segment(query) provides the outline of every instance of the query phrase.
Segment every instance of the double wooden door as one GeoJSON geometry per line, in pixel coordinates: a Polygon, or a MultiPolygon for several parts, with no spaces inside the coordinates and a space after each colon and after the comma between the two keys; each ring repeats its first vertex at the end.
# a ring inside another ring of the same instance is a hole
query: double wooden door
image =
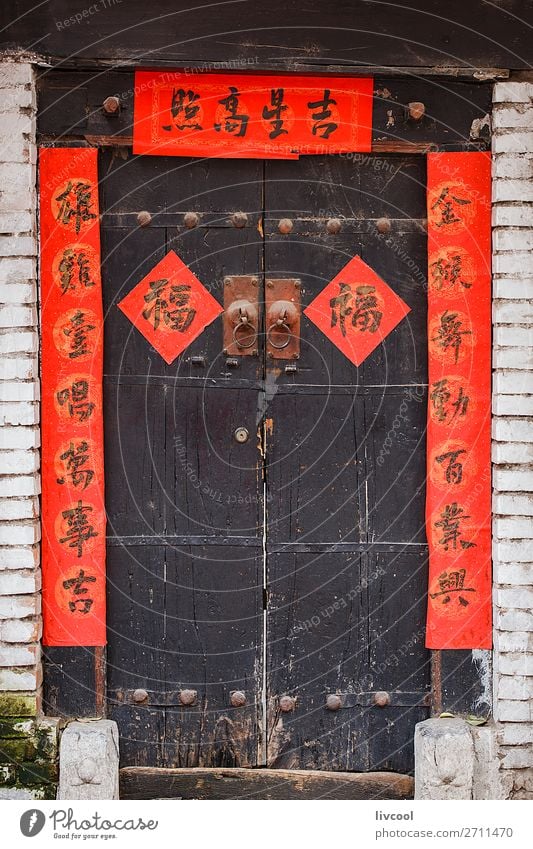
{"type": "Polygon", "coordinates": [[[123,766],[262,766],[338,770],[413,770],[413,725],[428,715],[429,665],[424,643],[427,556],[424,527],[426,368],[425,217],[425,165],[422,157],[304,157],[299,161],[202,161],[145,157],[123,159],[106,152],[101,161],[103,268],[106,325],[104,381],[108,552],[108,713],[119,724],[123,766]],[[241,274],[256,277],[260,304],[254,354],[229,357],[223,347],[223,316],[214,322],[169,366],[116,306],[125,295],[172,249],[223,306],[225,280],[241,274]],[[264,301],[268,280],[293,281],[305,308],[355,254],[360,256],[411,309],[407,316],[358,368],[302,313],[299,358],[268,358],[264,301]],[[150,213],[149,225],[139,227],[138,212],[150,213]]]}

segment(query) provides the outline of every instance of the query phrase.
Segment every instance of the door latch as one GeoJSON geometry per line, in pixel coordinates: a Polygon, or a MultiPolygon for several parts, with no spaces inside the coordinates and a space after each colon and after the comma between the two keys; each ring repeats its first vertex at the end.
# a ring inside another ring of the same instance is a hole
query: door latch
{"type": "Polygon", "coordinates": [[[267,279],[265,294],[266,322],[266,345],[267,355],[274,359],[299,359],[300,349],[301,282],[296,279],[267,279]]]}
{"type": "Polygon", "coordinates": [[[224,354],[232,357],[258,354],[258,344],[257,340],[259,316],[258,297],[258,277],[244,275],[242,276],[227,276],[224,281],[224,303],[223,340],[224,354]]]}

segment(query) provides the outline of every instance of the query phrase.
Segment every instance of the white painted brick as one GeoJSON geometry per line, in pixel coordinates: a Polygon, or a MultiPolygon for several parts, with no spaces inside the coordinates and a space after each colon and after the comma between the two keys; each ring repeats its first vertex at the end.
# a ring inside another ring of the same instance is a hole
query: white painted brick
{"type": "Polygon", "coordinates": [[[40,466],[40,457],[38,451],[11,450],[9,451],[0,451],[0,475],[27,474],[31,474],[38,471],[40,466]]]}
{"type": "Polygon", "coordinates": [[[511,131],[494,133],[492,139],[492,151],[494,154],[505,153],[531,153],[531,133],[526,130],[522,131],[519,130],[514,132],[511,131]]]}
{"type": "Polygon", "coordinates": [[[496,610],[496,626],[499,630],[506,631],[525,631],[529,632],[533,631],[533,613],[525,610],[513,611],[515,610],[503,611],[496,610]]]}
{"type": "Polygon", "coordinates": [[[40,613],[41,609],[41,599],[40,592],[32,595],[4,596],[0,596],[0,619],[23,619],[29,616],[34,616],[40,613]]]}
{"type": "MultiPolygon", "coordinates": [[[[493,103],[511,102],[522,103],[528,103],[533,97],[533,83],[527,82],[517,82],[503,81],[495,84],[493,92],[493,103]]],[[[494,107],[496,111],[500,107],[494,107]]]]}
{"type": "Polygon", "coordinates": [[[17,402],[38,401],[40,397],[38,381],[0,381],[0,401],[17,402]]]}
{"type": "Polygon", "coordinates": [[[533,542],[529,539],[518,541],[494,541],[494,556],[501,562],[533,562],[533,542]]]}
{"type": "Polygon", "coordinates": [[[533,584],[533,563],[509,563],[496,561],[494,564],[494,579],[498,584],[521,585],[529,586],[533,584]]]}
{"type": "Polygon", "coordinates": [[[533,743],[533,725],[529,725],[520,723],[516,724],[504,723],[501,728],[498,735],[500,740],[503,745],[522,746],[533,743]]]}
{"type": "Polygon", "coordinates": [[[26,643],[35,642],[41,638],[42,628],[39,619],[21,619],[19,620],[4,620],[0,622],[0,638],[3,642],[26,643]]]}
{"type": "Polygon", "coordinates": [[[34,72],[32,66],[28,63],[6,62],[0,62],[0,88],[10,88],[14,86],[24,86],[33,83],[34,77],[34,72]]]}
{"type": "Polygon", "coordinates": [[[0,403],[0,425],[6,424],[9,425],[31,425],[38,424],[39,420],[39,404],[27,402],[20,402],[18,403],[0,403]]]}
{"type": "Polygon", "coordinates": [[[529,442],[533,442],[533,421],[522,419],[512,419],[498,418],[493,420],[492,427],[492,434],[495,439],[504,442],[515,442],[520,443],[529,442]]]}
{"type": "Polygon", "coordinates": [[[0,334],[0,354],[9,353],[37,353],[38,347],[38,333],[29,331],[21,331],[16,333],[4,333],[0,334]]]}
{"type": "MultiPolygon", "coordinates": [[[[533,539],[533,517],[516,517],[499,518],[493,519],[493,529],[495,536],[499,539],[533,539]]],[[[531,576],[533,580],[533,564],[531,570],[531,576]]],[[[532,565],[533,563],[533,555],[532,557],[532,565]]]]}
{"type": "Polygon", "coordinates": [[[500,653],[511,652],[524,652],[533,653],[533,633],[511,632],[505,632],[501,633],[497,631],[495,633],[495,646],[500,653]]]}
{"type": "Polygon", "coordinates": [[[17,235],[0,235],[0,257],[31,256],[36,254],[37,247],[36,238],[31,235],[17,235]]]}
{"type": "Polygon", "coordinates": [[[32,258],[14,257],[16,258],[2,258],[0,261],[0,284],[18,284],[36,279],[36,261],[32,258]]]}
{"type": "Polygon", "coordinates": [[[492,447],[492,458],[494,463],[499,464],[512,464],[529,463],[533,462],[533,444],[529,443],[507,443],[493,442],[492,447]]]}
{"type": "Polygon", "coordinates": [[[502,747],[501,752],[503,759],[501,762],[501,769],[521,769],[531,767],[533,767],[533,748],[529,747],[502,747]]]}
{"type": "Polygon", "coordinates": [[[522,347],[527,350],[533,343],[533,328],[502,326],[496,326],[494,329],[494,344],[503,347],[522,347]]]}
{"type": "Polygon", "coordinates": [[[528,129],[533,130],[533,109],[530,103],[527,102],[523,103],[518,103],[512,106],[506,107],[501,106],[493,110],[492,120],[492,124],[495,131],[502,129],[528,129]]]}
{"type": "Polygon", "coordinates": [[[31,670],[22,668],[16,668],[0,670],[0,690],[15,691],[32,691],[36,689],[40,686],[42,679],[42,674],[40,664],[31,670]]]}
{"type": "Polygon", "coordinates": [[[14,498],[0,498],[0,520],[8,521],[28,519],[33,519],[38,517],[39,513],[39,506],[37,498],[26,498],[22,499],[14,498]]]}
{"type": "Polygon", "coordinates": [[[494,323],[501,324],[523,325],[524,324],[533,325],[533,302],[529,301],[497,301],[493,306],[492,310],[494,323]]]}
{"type": "Polygon", "coordinates": [[[533,679],[514,675],[512,676],[501,676],[498,683],[498,697],[502,699],[517,700],[527,700],[533,697],[533,679]]]}
{"type": "Polygon", "coordinates": [[[521,251],[516,251],[512,252],[495,254],[493,258],[493,269],[494,273],[503,274],[515,274],[526,275],[530,278],[533,274],[533,252],[521,251]]]}
{"type": "Polygon", "coordinates": [[[525,154],[519,155],[514,154],[510,155],[506,154],[502,154],[494,157],[492,171],[494,177],[500,178],[521,179],[529,179],[533,177],[533,160],[530,155],[525,154]]]}
{"type": "Polygon", "coordinates": [[[511,416],[529,416],[533,415],[533,395],[508,395],[494,394],[492,400],[492,407],[494,415],[511,416]]]}
{"type": "Polygon", "coordinates": [[[525,586],[521,586],[516,588],[495,589],[495,600],[499,607],[504,608],[513,608],[518,610],[523,609],[533,609],[533,588],[529,588],[525,586]]]}
{"type": "MultiPolygon", "coordinates": [[[[34,192],[28,189],[24,191],[17,189],[13,186],[9,193],[7,190],[0,193],[0,212],[18,211],[27,210],[34,203],[34,192]]],[[[0,157],[1,155],[1,148],[0,150],[0,157]]]]}
{"type": "Polygon", "coordinates": [[[22,113],[17,114],[0,114],[0,158],[1,156],[1,145],[4,140],[8,141],[14,137],[24,134],[28,134],[31,138],[35,136],[35,117],[31,115],[27,115],[22,113]]]}
{"type": "Polygon", "coordinates": [[[500,301],[507,300],[525,300],[533,298],[533,277],[530,279],[519,279],[511,277],[504,277],[496,276],[493,281],[493,296],[500,301]]]}
{"type": "Polygon", "coordinates": [[[533,186],[521,180],[496,179],[492,185],[492,199],[494,203],[510,201],[529,202],[533,202],[533,186]]]}
{"type": "Polygon", "coordinates": [[[519,203],[514,203],[511,205],[495,204],[492,209],[492,223],[494,227],[502,226],[521,227],[530,227],[533,216],[533,206],[519,203]]]}
{"type": "Polygon", "coordinates": [[[14,667],[33,666],[40,661],[41,654],[40,650],[40,646],[36,645],[16,646],[8,646],[2,645],[0,648],[0,667],[14,667]]]}
{"type": "MultiPolygon", "coordinates": [[[[21,163],[19,164],[2,162],[1,140],[0,142],[0,179],[3,193],[10,194],[17,192],[25,196],[22,199],[26,201],[26,206],[18,207],[14,207],[15,210],[20,209],[28,209],[28,200],[32,191],[35,186],[35,167],[29,163],[21,163]]],[[[20,120],[30,121],[30,119],[23,115],[21,116],[12,116],[7,120],[12,120],[15,124],[20,120]]],[[[0,114],[0,135],[2,125],[7,116],[0,114]]],[[[8,252],[1,254],[5,256],[13,255],[8,252]]],[[[27,252],[31,255],[31,250],[27,252]]]]}
{"type": "MultiPolygon", "coordinates": [[[[500,675],[507,675],[528,676],[533,677],[533,654],[524,652],[520,653],[505,653],[500,655],[498,663],[498,667],[500,675]]],[[[533,726],[531,732],[533,739],[533,726]]]]}
{"type": "MultiPolygon", "coordinates": [[[[40,491],[39,475],[18,475],[10,477],[3,477],[2,482],[2,496],[9,497],[21,497],[38,495],[40,491]]],[[[4,429],[0,429],[0,436],[1,436],[4,429]]]]}
{"type": "Polygon", "coordinates": [[[34,427],[6,427],[0,428],[0,449],[4,450],[11,448],[29,449],[39,447],[40,443],[40,434],[38,428],[34,427]]]}
{"type": "Polygon", "coordinates": [[[493,509],[495,514],[502,515],[533,516],[533,495],[523,494],[525,495],[495,493],[493,496],[493,509]]]}
{"type": "Polygon", "coordinates": [[[3,234],[30,233],[34,230],[34,218],[31,212],[28,210],[27,211],[9,212],[4,212],[0,214],[0,233],[3,234]]]}
{"type": "Polygon", "coordinates": [[[493,351],[493,367],[499,369],[505,369],[509,368],[516,369],[533,369],[533,349],[513,348],[495,348],[493,351]]]}
{"type": "Polygon", "coordinates": [[[39,562],[39,546],[34,547],[6,548],[0,548],[0,569],[27,569],[36,568],[39,562]]]}
{"type": "Polygon", "coordinates": [[[0,113],[7,112],[17,113],[19,109],[35,108],[35,98],[34,91],[20,86],[11,88],[6,94],[6,91],[2,92],[4,96],[0,97],[0,113]]]}
{"type": "Polygon", "coordinates": [[[0,545],[5,546],[18,546],[31,545],[40,540],[40,529],[37,523],[31,522],[22,524],[8,523],[4,523],[0,525],[0,545]]]}
{"type": "Polygon", "coordinates": [[[32,306],[4,305],[0,307],[0,327],[5,328],[33,327],[37,325],[37,315],[36,308],[32,306]]]}
{"type": "Polygon", "coordinates": [[[526,371],[507,371],[494,374],[493,385],[494,391],[497,393],[514,395],[523,394],[533,394],[533,374],[526,371]]]}
{"type": "Polygon", "coordinates": [[[513,469],[495,468],[493,475],[493,483],[494,489],[500,492],[533,492],[533,473],[528,469],[513,469]]]}
{"type": "Polygon", "coordinates": [[[2,139],[0,143],[0,155],[3,162],[22,163],[35,163],[36,157],[34,146],[29,144],[27,137],[22,136],[17,139],[2,139]]]}
{"type": "Polygon", "coordinates": [[[8,358],[0,358],[0,380],[36,380],[39,373],[37,357],[16,357],[8,358]]]}
{"type": "MultiPolygon", "coordinates": [[[[17,283],[5,284],[0,284],[0,304],[18,304],[22,305],[27,304],[37,304],[37,288],[34,282],[21,282],[17,283]]],[[[521,291],[526,292],[527,290],[520,281],[513,281],[514,284],[522,285],[521,291]]],[[[511,297],[509,294],[504,297],[511,297]]]]}
{"type": "Polygon", "coordinates": [[[497,714],[495,718],[499,721],[504,722],[530,722],[533,718],[533,713],[532,706],[526,701],[518,701],[498,700],[496,707],[497,714]]]}
{"type": "Polygon", "coordinates": [[[493,234],[493,246],[496,251],[517,251],[531,250],[533,247],[533,230],[524,228],[516,229],[508,227],[496,229],[493,234]]]}
{"type": "Polygon", "coordinates": [[[40,570],[26,570],[22,571],[10,570],[0,572],[0,595],[26,595],[38,592],[41,588],[41,579],[40,570]]]}

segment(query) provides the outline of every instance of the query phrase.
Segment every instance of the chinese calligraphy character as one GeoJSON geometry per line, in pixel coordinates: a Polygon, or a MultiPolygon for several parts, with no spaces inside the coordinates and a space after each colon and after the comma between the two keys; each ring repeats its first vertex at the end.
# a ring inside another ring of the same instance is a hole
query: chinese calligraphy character
{"type": "MultiPolygon", "coordinates": [[[[84,596],[90,591],[83,584],[96,582],[96,577],[86,574],[84,570],[80,569],[78,575],[63,581],[63,588],[71,591],[74,596],[84,596]]],[[[86,615],[90,610],[93,603],[93,598],[79,598],[71,599],[68,604],[70,612],[80,612],[86,615]]]]}
{"type": "Polygon", "coordinates": [[[61,289],[62,295],[66,294],[69,290],[75,291],[78,284],[84,288],[89,288],[95,285],[95,281],[92,278],[89,265],[89,260],[85,251],[81,250],[76,251],[71,248],[66,248],[64,252],[58,268],[60,276],[61,289]]]}
{"type": "MultiPolygon", "coordinates": [[[[173,89],[170,111],[172,116],[174,126],[179,130],[184,130],[188,129],[201,130],[203,126],[196,120],[201,107],[197,103],[201,96],[191,90],[186,91],[183,89],[173,89]]],[[[171,125],[166,125],[161,128],[166,131],[171,131],[171,125]]]]}
{"type": "Polygon", "coordinates": [[[457,416],[464,417],[466,414],[470,398],[465,394],[462,386],[459,386],[456,399],[452,401],[452,392],[449,386],[448,380],[444,378],[432,384],[433,389],[430,395],[430,400],[433,406],[437,420],[444,423],[448,418],[450,411],[450,406],[454,411],[451,416],[452,421],[457,416]]]}
{"type": "Polygon", "coordinates": [[[458,449],[460,450],[450,451],[436,457],[436,461],[442,465],[447,461],[445,469],[445,477],[447,483],[456,485],[462,483],[463,473],[463,463],[458,460],[459,455],[467,453],[465,449],[458,449]]]}
{"type": "Polygon", "coordinates": [[[249,116],[243,113],[238,114],[239,104],[239,93],[237,87],[229,86],[230,93],[227,97],[220,100],[219,103],[225,108],[226,112],[223,123],[214,123],[214,129],[219,133],[222,128],[227,132],[231,134],[235,133],[236,137],[245,137],[249,116]]]}
{"type": "Polygon", "coordinates": [[[92,199],[91,194],[92,188],[90,184],[82,181],[69,181],[66,188],[56,199],[59,204],[59,208],[56,219],[67,226],[73,218],[76,233],[80,232],[81,224],[96,218],[96,214],[91,211],[92,199]]]}
{"type": "Polygon", "coordinates": [[[475,543],[467,541],[461,538],[461,523],[465,520],[470,518],[456,502],[446,505],[439,521],[435,522],[435,528],[442,528],[442,536],[438,542],[446,552],[450,546],[456,551],[458,542],[463,550],[473,547],[475,547],[475,543]]]}
{"type": "Polygon", "coordinates": [[[462,262],[462,256],[459,254],[454,254],[447,259],[440,258],[430,265],[434,287],[438,290],[443,290],[444,288],[453,289],[457,282],[465,289],[471,288],[472,284],[461,279],[463,273],[462,262]]]}
{"type": "Polygon", "coordinates": [[[264,106],[262,113],[263,119],[269,121],[273,127],[269,135],[269,139],[274,139],[283,134],[287,134],[288,130],[283,127],[284,120],[282,117],[282,112],[287,110],[287,106],[283,103],[284,95],[284,88],[271,89],[271,102],[270,107],[264,106]]]}
{"type": "Polygon", "coordinates": [[[70,418],[77,418],[79,422],[84,422],[88,420],[95,408],[95,404],[88,401],[89,387],[88,381],[81,379],[73,382],[70,388],[66,388],[57,392],[56,397],[59,405],[62,407],[68,402],[68,411],[70,418]]]}
{"type": "Polygon", "coordinates": [[[378,309],[378,302],[375,293],[375,287],[370,285],[363,285],[355,288],[355,297],[350,285],[345,283],[339,283],[340,291],[338,295],[330,300],[330,306],[332,310],[331,327],[335,327],[338,323],[343,336],[346,336],[346,317],[351,316],[351,325],[363,332],[367,330],[372,333],[376,332],[380,325],[383,313],[378,309]]]}
{"type": "Polygon", "coordinates": [[[465,608],[470,602],[464,597],[464,593],[471,592],[476,592],[475,588],[464,587],[466,572],[465,568],[457,571],[442,572],[438,579],[440,590],[430,594],[431,598],[435,598],[442,597],[442,604],[450,604],[452,593],[458,593],[458,603],[465,608]]]}
{"type": "Polygon", "coordinates": [[[330,300],[330,306],[332,310],[331,323],[331,327],[335,327],[338,323],[343,336],[346,337],[346,326],[345,328],[346,317],[352,314],[352,307],[347,305],[353,300],[353,293],[349,284],[340,282],[339,285],[340,291],[338,295],[330,300]]]}
{"type": "Polygon", "coordinates": [[[450,187],[445,187],[436,201],[431,208],[434,210],[438,207],[441,218],[440,222],[435,223],[437,227],[461,222],[456,205],[461,206],[471,204],[471,200],[459,197],[450,193],[450,187]]]}
{"type": "Polygon", "coordinates": [[[62,332],[70,340],[70,350],[68,354],[69,358],[73,359],[90,354],[90,349],[88,346],[89,341],[88,334],[92,331],[96,329],[95,325],[87,323],[86,316],[81,310],[77,310],[69,320],[69,325],[63,328],[62,332]]]}
{"type": "Polygon", "coordinates": [[[314,122],[312,129],[312,133],[326,139],[338,128],[338,124],[333,121],[327,121],[332,117],[331,105],[336,105],[337,101],[330,97],[330,90],[325,89],[323,99],[318,101],[310,102],[307,105],[310,110],[320,110],[315,112],[311,116],[314,122]]]}
{"type": "Polygon", "coordinates": [[[451,349],[454,353],[454,362],[458,362],[459,353],[462,342],[462,336],[471,335],[471,331],[467,330],[462,330],[462,322],[458,317],[457,313],[446,310],[440,318],[440,324],[436,336],[432,337],[432,341],[436,342],[444,351],[451,349]]]}
{"type": "Polygon", "coordinates": [[[62,516],[66,521],[67,528],[66,535],[58,541],[62,544],[67,544],[69,548],[76,549],[78,558],[83,557],[83,546],[89,539],[99,536],[90,523],[86,513],[92,512],[93,507],[89,505],[84,505],[80,499],[76,506],[67,510],[62,512],[62,516]]]}
{"type": "Polygon", "coordinates": [[[190,326],[196,315],[196,310],[189,306],[189,299],[191,287],[185,284],[171,285],[168,296],[166,292],[169,283],[168,279],[163,278],[149,283],[150,290],[144,295],[144,300],[148,305],[143,311],[142,315],[148,321],[152,322],[154,330],[158,330],[162,317],[164,322],[170,329],[185,332],[190,326]]]}
{"type": "Polygon", "coordinates": [[[62,485],[66,483],[66,478],[69,477],[76,488],[80,487],[84,490],[90,484],[94,476],[94,471],[85,467],[89,460],[88,445],[84,440],[75,445],[72,441],[68,449],[60,455],[60,459],[65,462],[66,474],[62,477],[57,479],[57,483],[62,485]]]}

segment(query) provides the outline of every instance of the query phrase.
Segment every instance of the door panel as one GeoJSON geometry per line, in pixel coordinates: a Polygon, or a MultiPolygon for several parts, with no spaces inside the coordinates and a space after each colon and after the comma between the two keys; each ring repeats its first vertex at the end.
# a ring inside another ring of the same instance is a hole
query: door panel
{"type": "Polygon", "coordinates": [[[346,770],[393,769],[409,771],[413,768],[412,741],[415,723],[428,715],[429,672],[428,653],[423,646],[427,554],[424,527],[425,448],[424,441],[427,393],[425,256],[425,164],[419,157],[382,157],[311,157],[297,163],[266,163],[265,266],[270,277],[290,276],[302,279],[302,305],[307,306],[355,254],[359,254],[412,309],[407,316],[357,369],[304,315],[300,359],[286,371],[282,360],[266,369],[275,384],[266,427],[267,574],[269,609],[267,620],[268,757],[269,765],[346,770]],[[278,218],[292,218],[294,227],[288,236],[278,232],[278,218]],[[340,232],[329,234],[326,224],[333,216],[340,219],[340,232]],[[284,695],[293,697],[293,709],[283,713],[284,695]]]}
{"type": "Polygon", "coordinates": [[[109,622],[108,712],[120,725],[122,764],[133,766],[254,766],[262,756],[261,709],[263,641],[263,488],[260,444],[256,433],[261,412],[261,356],[241,358],[237,369],[230,370],[223,355],[221,320],[215,321],[169,366],[117,307],[117,303],[172,249],[222,304],[224,277],[262,269],[262,241],[256,226],[261,213],[262,165],[134,157],[125,164],[105,153],[102,161],[104,210],[102,229],[105,312],[105,426],[108,528],[109,622]],[[248,226],[236,228],[229,218],[236,209],[248,215],[248,226]],[[136,214],[145,208],[153,215],[149,227],[139,228],[136,214]],[[182,216],[191,209],[200,215],[197,227],[188,229],[182,216]],[[235,428],[246,427],[250,435],[245,444],[235,441],[235,428]],[[244,693],[244,704],[231,704],[233,691],[244,693]]]}

